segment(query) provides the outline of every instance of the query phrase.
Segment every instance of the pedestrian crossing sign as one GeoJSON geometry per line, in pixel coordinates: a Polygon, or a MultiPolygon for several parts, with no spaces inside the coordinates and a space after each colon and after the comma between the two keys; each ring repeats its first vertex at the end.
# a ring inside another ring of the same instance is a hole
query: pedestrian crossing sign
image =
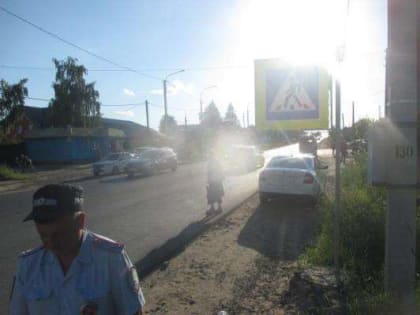
{"type": "Polygon", "coordinates": [[[305,129],[328,129],[329,92],[331,84],[330,78],[326,70],[320,67],[312,66],[292,66],[275,59],[255,60],[255,99],[256,127],[259,129],[284,129],[288,130],[305,129]]]}

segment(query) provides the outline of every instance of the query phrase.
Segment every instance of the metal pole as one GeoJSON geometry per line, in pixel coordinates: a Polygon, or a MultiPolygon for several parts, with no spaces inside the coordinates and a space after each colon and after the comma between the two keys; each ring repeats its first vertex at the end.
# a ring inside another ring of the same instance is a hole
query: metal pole
{"type": "Polygon", "coordinates": [[[148,102],[146,99],[145,104],[146,112],[147,128],[150,129],[149,120],[149,111],[148,102]]]}
{"type": "Polygon", "coordinates": [[[243,128],[246,128],[245,121],[245,112],[243,112],[243,128]]]}
{"type": "Polygon", "coordinates": [[[387,87],[389,106],[389,116],[399,138],[392,146],[387,160],[395,162],[399,178],[404,185],[388,187],[388,202],[386,232],[385,265],[385,288],[388,293],[395,294],[401,309],[401,314],[416,314],[414,287],[416,279],[415,267],[416,259],[416,183],[418,179],[412,174],[417,174],[416,160],[417,156],[417,83],[417,14],[417,0],[388,0],[388,22],[387,87]]]}
{"type": "Polygon", "coordinates": [[[167,105],[167,80],[165,80],[167,79],[163,80],[163,86],[164,102],[164,112],[165,118],[166,118],[168,114],[167,105]]]}
{"type": "Polygon", "coordinates": [[[352,127],[354,127],[355,121],[355,104],[353,100],[352,105],[352,127]]]}
{"type": "Polygon", "coordinates": [[[332,131],[334,126],[333,119],[334,121],[333,116],[334,118],[333,113],[333,85],[335,84],[332,84],[329,93],[330,110],[330,126],[332,131]]]}
{"type": "Polygon", "coordinates": [[[341,176],[340,172],[341,156],[341,133],[340,123],[341,109],[341,85],[340,78],[336,78],[336,98],[335,102],[336,104],[335,109],[336,115],[335,138],[335,150],[336,154],[335,165],[335,200],[334,223],[334,262],[336,270],[336,276],[339,280],[339,275],[340,265],[339,256],[340,240],[339,242],[340,234],[340,210],[341,196],[340,192],[341,188],[341,176]]]}
{"type": "Polygon", "coordinates": [[[166,134],[167,128],[167,120],[168,116],[167,103],[167,79],[163,80],[163,85],[164,103],[164,131],[166,134]]]}
{"type": "Polygon", "coordinates": [[[249,108],[247,105],[247,127],[249,127],[249,108]]]}
{"type": "Polygon", "coordinates": [[[345,124],[344,113],[341,114],[342,118],[342,122],[341,127],[344,128],[345,126],[345,124]]]}

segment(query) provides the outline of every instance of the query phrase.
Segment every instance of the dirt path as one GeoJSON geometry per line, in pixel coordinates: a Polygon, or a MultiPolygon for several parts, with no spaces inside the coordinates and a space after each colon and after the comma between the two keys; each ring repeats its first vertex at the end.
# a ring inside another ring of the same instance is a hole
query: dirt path
{"type": "Polygon", "coordinates": [[[221,309],[231,314],[297,314],[285,299],[289,288],[290,281],[300,269],[296,260],[311,240],[316,229],[319,215],[317,211],[303,204],[283,203],[275,203],[268,207],[260,207],[257,196],[254,196],[230,216],[221,221],[200,237],[176,257],[145,279],[142,285],[147,299],[146,314],[217,314],[221,309]]]}

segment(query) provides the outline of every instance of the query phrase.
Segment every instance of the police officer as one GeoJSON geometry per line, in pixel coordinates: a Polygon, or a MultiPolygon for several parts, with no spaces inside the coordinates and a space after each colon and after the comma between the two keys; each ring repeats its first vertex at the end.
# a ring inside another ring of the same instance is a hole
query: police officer
{"type": "Polygon", "coordinates": [[[43,187],[36,191],[33,197],[33,204],[32,211],[23,221],[33,220],[35,224],[43,245],[37,248],[24,252],[20,256],[11,294],[10,307],[10,315],[33,314],[57,314],[128,315],[141,314],[145,301],[139,283],[137,273],[126,252],[123,245],[112,240],[89,231],[85,229],[86,215],[83,211],[83,191],[82,187],[66,184],[51,184],[43,187]]]}

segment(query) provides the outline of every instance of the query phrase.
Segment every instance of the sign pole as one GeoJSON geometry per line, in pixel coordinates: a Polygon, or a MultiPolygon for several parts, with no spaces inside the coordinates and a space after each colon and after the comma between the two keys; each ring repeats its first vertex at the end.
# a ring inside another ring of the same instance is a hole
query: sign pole
{"type": "Polygon", "coordinates": [[[340,148],[341,144],[341,103],[341,84],[339,76],[336,80],[336,89],[335,110],[336,118],[335,133],[335,150],[336,154],[335,161],[335,200],[334,223],[334,262],[336,269],[336,276],[339,281],[339,271],[340,269],[339,254],[340,240],[339,242],[340,234],[340,208],[341,196],[340,192],[341,188],[341,176],[340,172],[341,156],[341,152],[340,148]]]}

